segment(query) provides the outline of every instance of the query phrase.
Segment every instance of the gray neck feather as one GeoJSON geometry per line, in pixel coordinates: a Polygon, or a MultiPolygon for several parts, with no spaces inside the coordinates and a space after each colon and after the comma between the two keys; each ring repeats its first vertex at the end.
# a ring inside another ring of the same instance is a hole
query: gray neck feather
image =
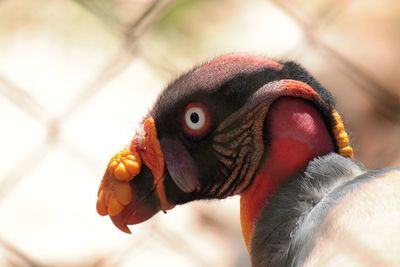
{"type": "Polygon", "coordinates": [[[317,223],[319,220],[308,220],[305,224],[305,218],[310,215],[314,218],[320,218],[326,214],[327,208],[324,208],[325,199],[330,192],[365,172],[364,168],[360,163],[341,156],[335,153],[331,153],[325,156],[316,158],[311,161],[305,171],[290,179],[288,183],[282,186],[274,197],[265,205],[255,226],[251,243],[251,251],[252,265],[255,267],[295,266],[302,261],[301,257],[305,257],[304,252],[310,250],[314,244],[315,230],[319,226],[310,224],[317,223]],[[302,244],[300,248],[295,244],[302,244]]]}

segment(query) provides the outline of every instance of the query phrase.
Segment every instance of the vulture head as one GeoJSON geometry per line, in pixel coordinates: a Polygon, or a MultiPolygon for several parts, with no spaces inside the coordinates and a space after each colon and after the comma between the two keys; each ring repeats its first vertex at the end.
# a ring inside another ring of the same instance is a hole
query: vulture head
{"type": "Polygon", "coordinates": [[[255,225],[265,204],[278,192],[280,187],[296,174],[306,169],[309,161],[316,157],[335,152],[345,157],[352,157],[352,151],[340,117],[334,107],[334,98],[305,69],[293,62],[279,62],[265,57],[233,54],[216,58],[185,73],[173,82],[160,94],[153,107],[142,122],[143,131],[135,135],[129,146],[115,155],[108,165],[98,193],[97,210],[101,215],[109,215],[114,224],[124,232],[130,232],[127,225],[144,222],[160,211],[165,211],[191,201],[205,199],[222,199],[235,195],[241,195],[241,221],[244,239],[247,245],[251,242],[255,225]]]}

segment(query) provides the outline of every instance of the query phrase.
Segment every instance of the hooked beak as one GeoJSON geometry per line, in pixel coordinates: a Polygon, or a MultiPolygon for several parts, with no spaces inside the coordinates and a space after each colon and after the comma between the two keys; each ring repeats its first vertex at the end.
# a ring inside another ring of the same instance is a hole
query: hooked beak
{"type": "Polygon", "coordinates": [[[113,223],[122,231],[127,233],[131,233],[127,225],[138,224],[147,220],[156,214],[160,210],[165,211],[171,209],[175,206],[167,201],[163,180],[166,172],[164,156],[157,135],[155,124],[153,119],[150,117],[143,122],[144,136],[135,136],[129,148],[124,149],[118,153],[111,159],[100,185],[96,207],[99,214],[103,216],[109,215],[113,223]]]}

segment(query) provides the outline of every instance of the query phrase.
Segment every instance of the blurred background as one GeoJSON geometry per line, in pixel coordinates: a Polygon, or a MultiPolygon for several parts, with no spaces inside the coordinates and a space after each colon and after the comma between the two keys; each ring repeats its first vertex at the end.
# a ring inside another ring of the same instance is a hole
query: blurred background
{"type": "Polygon", "coordinates": [[[105,167],[112,155],[130,141],[137,125],[166,84],[191,67],[223,53],[244,52],[266,55],[280,60],[295,60],[302,64],[327,88],[333,92],[350,133],[357,158],[370,168],[400,164],[400,4],[398,0],[314,0],[310,1],[292,0],[157,0],[0,0],[0,266],[201,266],[244,267],[249,266],[240,231],[238,198],[215,202],[189,204],[174,209],[166,215],[160,214],[144,224],[131,227],[133,235],[126,235],[115,228],[109,219],[97,215],[95,208],[97,189],[105,167]]]}

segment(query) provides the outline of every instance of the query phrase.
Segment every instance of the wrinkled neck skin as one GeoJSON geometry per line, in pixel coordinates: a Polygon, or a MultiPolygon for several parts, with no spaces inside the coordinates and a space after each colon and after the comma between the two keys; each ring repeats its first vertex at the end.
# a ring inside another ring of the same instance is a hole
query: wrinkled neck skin
{"type": "Polygon", "coordinates": [[[310,104],[302,100],[293,98],[285,97],[277,100],[272,104],[267,114],[265,122],[265,128],[268,135],[264,137],[265,149],[265,155],[260,164],[259,169],[253,182],[249,188],[241,196],[240,203],[242,231],[245,243],[249,251],[254,226],[258,219],[261,211],[268,201],[274,196],[281,185],[286,182],[293,176],[306,169],[309,161],[318,156],[322,156],[334,151],[335,147],[330,132],[328,131],[324,121],[317,109],[310,104]]]}

